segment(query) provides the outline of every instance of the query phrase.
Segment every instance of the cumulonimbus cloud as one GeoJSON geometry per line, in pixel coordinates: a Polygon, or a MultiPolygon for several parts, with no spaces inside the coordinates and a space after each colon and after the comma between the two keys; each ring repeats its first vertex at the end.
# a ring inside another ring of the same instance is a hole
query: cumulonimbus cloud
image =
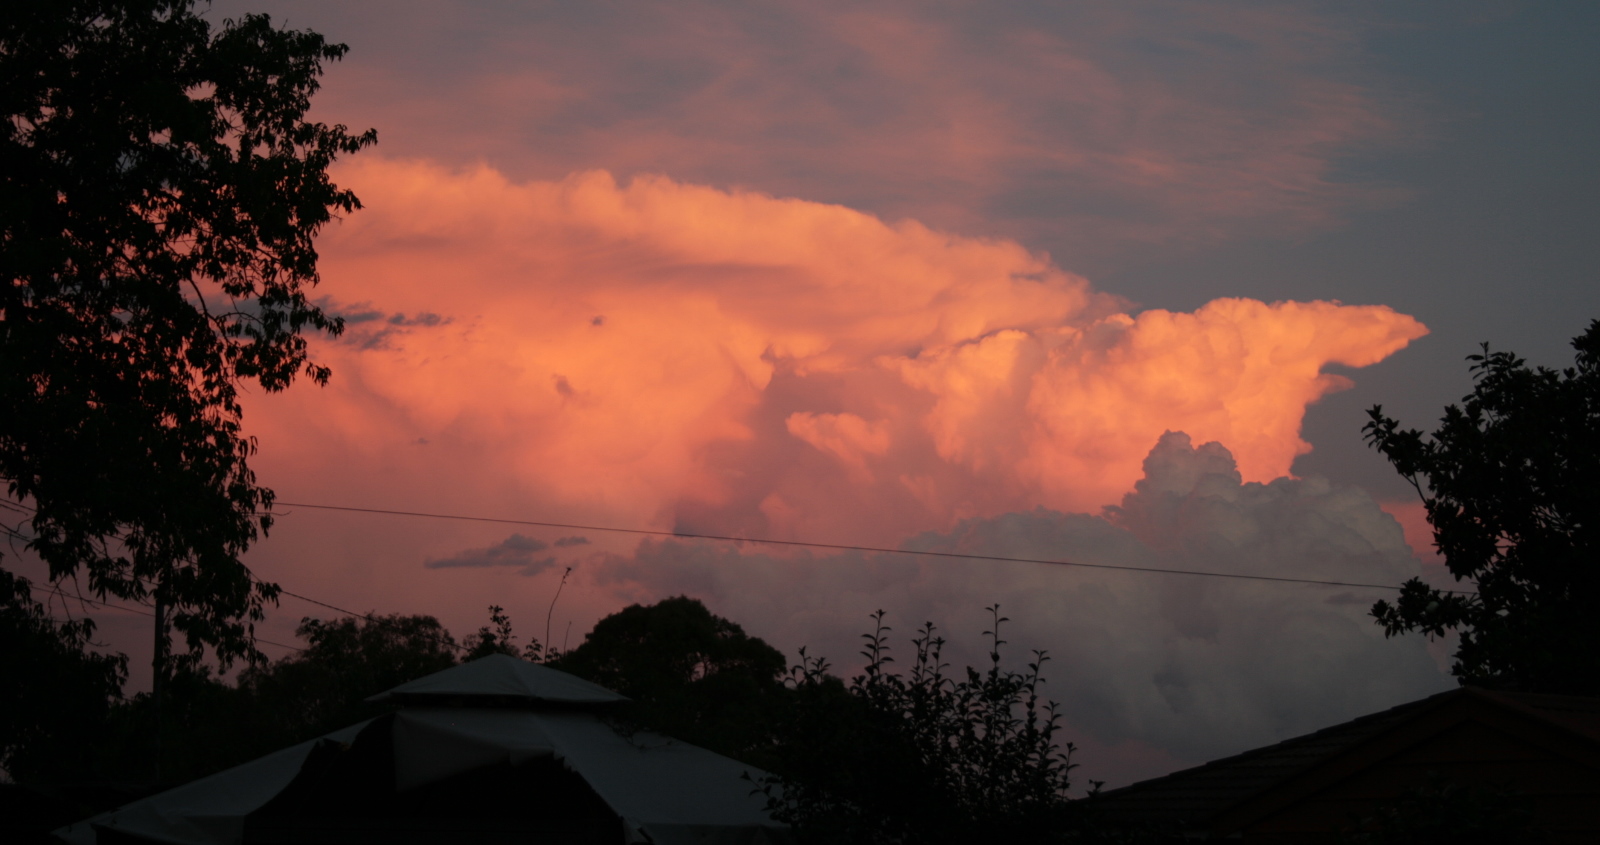
{"type": "MultiPolygon", "coordinates": [[[[314,346],[336,375],[329,387],[251,398],[246,418],[263,445],[257,468],[286,500],[889,547],[903,542],[1005,555],[1398,581],[1415,568],[1394,522],[1359,492],[1288,477],[1306,405],[1345,383],[1327,365],[1370,366],[1426,332],[1418,321],[1384,306],[1218,299],[1191,312],[1138,311],[1014,241],[965,237],[832,205],[642,177],[623,183],[600,171],[553,181],[515,182],[485,165],[465,170],[373,157],[339,169],[367,206],[319,241],[329,306],[378,315],[437,315],[428,319],[368,319],[385,333],[380,344],[358,334],[314,346]]],[[[380,586],[385,601],[478,620],[485,604],[539,608],[563,643],[562,612],[593,619],[626,603],[687,591],[788,649],[808,642],[843,656],[866,613],[877,607],[967,628],[982,605],[999,600],[1019,626],[1017,640],[1052,650],[1075,725],[1110,744],[1144,743],[1169,761],[1192,760],[1392,702],[1438,674],[1408,647],[1388,652],[1358,597],[1320,594],[1285,602],[1281,589],[1048,571],[936,567],[859,555],[776,557],[674,542],[634,544],[581,528],[593,543],[559,550],[576,569],[557,613],[555,578],[517,578],[495,561],[515,559],[549,575],[551,564],[461,524],[410,521],[389,534],[281,541],[317,551],[273,571],[294,582],[298,565],[380,586]],[[1366,660],[1361,683],[1332,698],[1320,684],[1366,660]],[[376,577],[398,556],[416,581],[376,577]],[[383,561],[330,559],[343,548],[383,561]]]]}
{"type": "Polygon", "coordinates": [[[437,493],[488,489],[626,523],[757,532],[765,536],[885,541],[975,515],[1045,507],[1088,511],[1117,498],[1138,476],[1148,446],[1168,428],[1229,445],[1247,481],[1278,478],[1307,446],[1297,435],[1305,406],[1344,383],[1323,367],[1371,365],[1426,332],[1419,322],[1383,306],[1217,300],[1192,313],[1127,312],[1122,302],[1012,241],[956,237],[912,222],[889,223],[843,207],[642,177],[621,185],[601,171],[554,182],[513,183],[485,166],[458,172],[422,163],[371,158],[340,170],[368,206],[321,241],[327,295],[381,314],[437,314],[430,320],[385,321],[382,345],[358,337],[316,349],[337,375],[330,389],[265,403],[251,419],[279,459],[294,460],[297,448],[337,450],[341,460],[376,452],[428,476],[437,493]]]}

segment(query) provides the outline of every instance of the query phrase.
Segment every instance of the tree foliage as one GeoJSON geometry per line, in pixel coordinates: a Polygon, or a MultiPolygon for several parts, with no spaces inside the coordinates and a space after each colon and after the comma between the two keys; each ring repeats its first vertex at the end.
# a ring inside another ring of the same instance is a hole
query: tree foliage
{"type": "Polygon", "coordinates": [[[999,608],[994,607],[988,670],[967,669],[963,677],[949,675],[940,655],[945,642],[929,622],[912,641],[916,653],[908,675],[894,672],[883,611],[874,615],[875,631],[864,635],[866,668],[846,686],[828,674],[826,661],[802,656],[787,682],[797,698],[779,729],[776,773],[762,784],[774,816],[793,825],[803,841],[839,843],[1061,842],[1082,830],[1069,798],[1072,745],[1059,743],[1059,714],[1040,694],[1042,653],[1020,673],[1002,668],[999,608]]]}
{"type": "MultiPolygon", "coordinates": [[[[368,696],[454,665],[459,648],[450,633],[432,616],[385,615],[331,620],[303,619],[296,633],[307,647],[273,661],[247,668],[231,685],[201,665],[180,665],[169,679],[161,708],[164,785],[196,779],[389,711],[392,706],[365,702],[368,696]]],[[[148,692],[120,701],[108,700],[106,687],[87,683],[100,676],[81,670],[87,677],[68,687],[61,667],[73,665],[64,658],[28,670],[63,686],[31,686],[24,700],[41,710],[61,708],[60,733],[17,736],[17,766],[6,766],[18,781],[33,784],[82,784],[88,782],[151,783],[150,739],[156,728],[157,707],[148,692]]],[[[65,650],[80,644],[63,641],[57,646],[65,650]]],[[[0,655],[0,662],[17,659],[8,652],[0,655]]]]}
{"type": "Polygon", "coordinates": [[[537,639],[531,638],[524,648],[519,650],[514,643],[516,639],[510,618],[502,606],[492,605],[488,608],[490,615],[490,625],[483,626],[474,634],[467,636],[462,644],[466,651],[462,662],[467,662],[495,654],[503,654],[534,662],[544,662],[548,652],[537,639]]]}
{"type": "Polygon", "coordinates": [[[92,727],[105,721],[119,698],[126,671],[126,657],[87,652],[94,629],[92,619],[52,622],[43,606],[34,600],[26,583],[11,574],[0,570],[0,690],[0,767],[15,777],[47,769],[53,758],[80,758],[96,738],[92,727]]]}
{"type": "Polygon", "coordinates": [[[376,138],[305,119],[324,64],[347,51],[314,33],[278,29],[262,14],[211,25],[188,0],[58,0],[8,4],[0,26],[0,277],[0,471],[11,497],[33,504],[31,548],[48,564],[52,581],[83,575],[90,592],[141,601],[153,593],[168,605],[192,652],[211,645],[224,661],[251,653],[249,629],[277,588],[254,581],[238,558],[270,525],[271,492],[257,484],[246,462],[256,444],[242,432],[238,392],[246,382],[279,391],[303,373],[321,384],[330,373],[307,359],[306,331],[340,332],[343,324],[308,298],[318,278],[313,237],[335,214],[359,208],[356,196],[332,183],[326,171],[337,155],[358,151],[376,138]]]}
{"type": "Polygon", "coordinates": [[[1511,353],[1490,351],[1470,357],[1475,389],[1458,405],[1447,406],[1439,428],[1428,437],[1383,415],[1381,406],[1371,408],[1365,436],[1422,495],[1438,548],[1455,580],[1475,586],[1476,593],[1442,591],[1413,578],[1405,584],[1397,602],[1378,601],[1372,613],[1390,635],[1419,630],[1433,636],[1459,630],[1461,638],[1453,669],[1462,682],[1514,690],[1600,695],[1600,583],[1600,322],[1571,342],[1577,354],[1574,366],[1560,370],[1533,368],[1511,353]]]}
{"type": "Polygon", "coordinates": [[[239,685],[256,702],[262,719],[286,745],[375,716],[384,710],[365,702],[365,698],[406,682],[456,665],[460,648],[451,633],[433,616],[391,614],[365,618],[345,617],[331,621],[304,618],[295,633],[309,644],[305,649],[263,666],[249,668],[241,675],[239,685]]]}
{"type": "Polygon", "coordinates": [[[649,606],[634,604],[599,621],[583,643],[549,664],[619,692],[632,700],[622,713],[646,728],[740,759],[758,763],[770,742],[769,726],[783,691],[780,680],[788,663],[783,654],[759,638],[748,636],[740,625],[711,613],[699,600],[678,595],[649,606]]]}

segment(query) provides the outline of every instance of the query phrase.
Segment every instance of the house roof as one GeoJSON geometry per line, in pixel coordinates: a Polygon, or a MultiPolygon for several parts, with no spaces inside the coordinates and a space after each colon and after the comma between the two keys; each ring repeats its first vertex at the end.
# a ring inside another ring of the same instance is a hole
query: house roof
{"type": "Polygon", "coordinates": [[[1305,735],[1099,794],[1096,801],[1105,811],[1117,815],[1128,815],[1154,822],[1183,822],[1200,823],[1276,784],[1374,736],[1402,720],[1427,703],[1455,693],[1451,691],[1398,706],[1305,735]]]}
{"type": "Polygon", "coordinates": [[[398,686],[368,698],[369,702],[390,702],[408,704],[440,703],[452,699],[573,705],[618,703],[628,701],[626,697],[591,682],[563,672],[502,654],[495,654],[450,668],[398,686]]]}
{"type": "Polygon", "coordinates": [[[1468,706],[1557,731],[1582,745],[1600,744],[1600,699],[1555,695],[1498,692],[1462,687],[1243,753],[1103,793],[1096,800],[1109,816],[1158,824],[1179,824],[1186,828],[1204,828],[1222,817],[1238,817],[1242,808],[1264,804],[1269,793],[1282,792],[1286,784],[1312,778],[1318,773],[1361,765],[1361,759],[1381,753],[1373,748],[1387,742],[1403,742],[1442,712],[1468,706]]]}

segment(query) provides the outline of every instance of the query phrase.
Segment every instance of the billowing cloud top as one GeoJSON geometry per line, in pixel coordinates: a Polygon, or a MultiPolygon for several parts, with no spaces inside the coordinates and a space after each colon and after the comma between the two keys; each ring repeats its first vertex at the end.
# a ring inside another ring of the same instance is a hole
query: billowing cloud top
{"type": "Polygon", "coordinates": [[[1121,302],[1012,241],[957,237],[908,221],[890,223],[844,207],[640,177],[622,186],[604,171],[518,185],[485,166],[458,172],[426,164],[370,158],[340,172],[369,206],[322,241],[327,288],[354,312],[429,316],[356,322],[342,342],[318,350],[339,376],[303,414],[290,399],[265,424],[323,427],[304,447],[391,452],[430,467],[441,490],[513,490],[522,500],[631,524],[756,532],[765,536],[883,542],[970,516],[1033,508],[1093,509],[1126,491],[1151,443],[1169,428],[1229,444],[1247,481],[1282,476],[1306,445],[1297,436],[1304,406],[1342,384],[1324,365],[1371,365],[1425,332],[1416,320],[1381,306],[1218,300],[1193,313],[1126,313],[1121,302]]]}

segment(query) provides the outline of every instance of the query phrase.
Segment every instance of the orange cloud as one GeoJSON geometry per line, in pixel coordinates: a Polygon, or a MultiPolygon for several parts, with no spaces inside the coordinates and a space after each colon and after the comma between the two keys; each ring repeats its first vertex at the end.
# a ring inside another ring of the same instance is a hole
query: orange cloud
{"type": "Polygon", "coordinates": [[[1436,548],[1432,525],[1428,522],[1426,507],[1419,499],[1400,501],[1391,501],[1382,503],[1383,509],[1393,517],[1402,527],[1406,541],[1415,556],[1424,563],[1442,567],[1444,560],[1436,548]]]}
{"type": "Polygon", "coordinates": [[[1096,326],[1097,332],[1075,333],[1053,349],[1036,379],[1028,407],[1044,433],[1032,443],[1026,460],[1044,488],[1066,498],[1088,478],[1103,478],[1110,493],[1135,474],[1140,453],[1162,429],[1183,430],[1198,440],[1217,440],[1230,446],[1246,481],[1263,481],[1288,475],[1293,458],[1311,449],[1298,435],[1305,406],[1350,384],[1346,378],[1321,372],[1330,363],[1359,367],[1378,362],[1426,332],[1420,322],[1384,307],[1350,307],[1328,302],[1266,304],[1246,299],[1216,299],[1191,315],[1152,310],[1131,318],[1119,315],[1096,326]]]}
{"type": "Polygon", "coordinates": [[[1047,506],[1090,511],[1127,491],[1152,443],[1168,428],[1229,445],[1247,481],[1282,476],[1306,445],[1297,435],[1304,406],[1343,384],[1324,365],[1367,366],[1426,331],[1417,321],[1382,306],[1218,300],[1193,313],[1123,313],[1121,302],[1011,241],[957,237],[909,221],[892,224],[844,207],[639,177],[624,186],[600,171],[555,182],[514,183],[486,166],[458,172],[423,163],[372,158],[341,170],[369,207],[323,239],[325,285],[335,307],[360,317],[347,337],[317,350],[337,373],[332,387],[263,400],[249,416],[264,442],[263,466],[278,477],[367,501],[401,496],[385,476],[426,478],[428,496],[504,512],[508,500],[526,512],[574,515],[633,525],[675,525],[880,543],[968,516],[1047,506]]]}
{"type": "Polygon", "coordinates": [[[854,480],[864,482],[872,481],[872,477],[866,466],[868,456],[881,456],[887,453],[890,445],[890,438],[887,425],[883,422],[869,422],[852,413],[824,414],[797,412],[786,418],[786,427],[789,433],[810,445],[833,456],[849,469],[854,480]]]}

